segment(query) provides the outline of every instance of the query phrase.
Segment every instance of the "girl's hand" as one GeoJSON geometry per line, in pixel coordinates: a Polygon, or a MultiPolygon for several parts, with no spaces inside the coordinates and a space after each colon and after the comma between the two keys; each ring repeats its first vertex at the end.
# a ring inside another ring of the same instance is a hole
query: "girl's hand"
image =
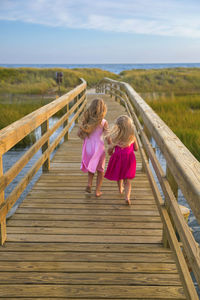
{"type": "Polygon", "coordinates": [[[138,151],[139,148],[136,137],[134,143],[134,151],[138,151]]]}
{"type": "Polygon", "coordinates": [[[114,147],[109,147],[108,150],[108,154],[111,156],[113,153],[114,147]]]}

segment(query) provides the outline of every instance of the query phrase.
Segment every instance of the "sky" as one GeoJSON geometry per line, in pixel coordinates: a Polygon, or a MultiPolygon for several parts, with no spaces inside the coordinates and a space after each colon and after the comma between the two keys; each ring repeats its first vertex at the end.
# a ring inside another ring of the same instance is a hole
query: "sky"
{"type": "Polygon", "coordinates": [[[200,64],[200,0],[0,0],[0,64],[70,64],[120,63],[190,63],[195,62],[200,64]]]}

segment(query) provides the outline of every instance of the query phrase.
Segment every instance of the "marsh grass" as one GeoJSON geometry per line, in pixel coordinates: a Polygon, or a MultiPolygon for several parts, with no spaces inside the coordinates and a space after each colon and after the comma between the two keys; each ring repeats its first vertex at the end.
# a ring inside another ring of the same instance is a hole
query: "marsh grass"
{"type": "Polygon", "coordinates": [[[200,94],[193,94],[191,95],[175,95],[171,98],[167,97],[155,100],[149,99],[148,98],[145,99],[152,108],[180,139],[200,162],[200,94]]]}
{"type": "Polygon", "coordinates": [[[183,68],[163,69],[141,70],[134,70],[124,71],[117,75],[113,73],[99,69],[88,68],[68,69],[53,68],[51,69],[21,68],[17,69],[0,67],[0,129],[23,117],[31,112],[55,99],[58,94],[58,86],[56,82],[56,72],[63,72],[63,82],[60,89],[62,95],[81,83],[79,78],[84,78],[87,82],[89,88],[94,87],[102,78],[107,77],[122,81],[128,82],[140,94],[175,133],[192,153],[200,160],[200,69],[196,68],[183,68]]]}
{"type": "Polygon", "coordinates": [[[169,93],[173,92],[177,94],[182,94],[182,95],[194,93],[200,93],[200,68],[165,68],[167,69],[135,70],[124,71],[120,73],[121,80],[127,82],[134,87],[135,90],[140,93],[157,92],[162,92],[169,93]]]}
{"type": "Polygon", "coordinates": [[[14,69],[10,68],[4,68],[0,67],[0,94],[4,94],[8,93],[17,94],[41,95],[48,94],[52,90],[57,90],[58,86],[56,82],[56,72],[63,72],[63,81],[61,85],[62,91],[64,93],[70,89],[80,84],[80,77],[84,78],[87,82],[89,87],[93,86],[103,78],[107,76],[115,79],[119,78],[119,76],[110,72],[99,69],[59,69],[55,68],[49,69],[25,68],[14,69]]]}

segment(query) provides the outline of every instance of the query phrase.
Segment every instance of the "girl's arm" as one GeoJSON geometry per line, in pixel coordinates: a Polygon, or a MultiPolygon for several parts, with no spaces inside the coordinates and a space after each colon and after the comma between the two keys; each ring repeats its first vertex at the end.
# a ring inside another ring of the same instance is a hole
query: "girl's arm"
{"type": "Polygon", "coordinates": [[[104,133],[105,136],[106,134],[106,138],[105,138],[109,146],[112,142],[111,143],[111,138],[108,136],[109,126],[107,121],[105,121],[103,129],[104,133]]]}
{"type": "Polygon", "coordinates": [[[137,139],[135,137],[134,144],[134,151],[138,151],[139,147],[137,141],[137,139]]]}
{"type": "Polygon", "coordinates": [[[109,145],[108,152],[109,155],[111,156],[113,154],[114,146],[113,145],[109,145]]]}

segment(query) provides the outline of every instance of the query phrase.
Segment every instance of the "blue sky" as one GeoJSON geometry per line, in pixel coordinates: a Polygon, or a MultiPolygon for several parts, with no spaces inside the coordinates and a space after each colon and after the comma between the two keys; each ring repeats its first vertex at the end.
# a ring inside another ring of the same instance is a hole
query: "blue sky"
{"type": "Polygon", "coordinates": [[[73,63],[155,63],[200,62],[200,0],[194,0],[105,0],[0,0],[0,63],[64,63],[68,64],[73,63]]]}

